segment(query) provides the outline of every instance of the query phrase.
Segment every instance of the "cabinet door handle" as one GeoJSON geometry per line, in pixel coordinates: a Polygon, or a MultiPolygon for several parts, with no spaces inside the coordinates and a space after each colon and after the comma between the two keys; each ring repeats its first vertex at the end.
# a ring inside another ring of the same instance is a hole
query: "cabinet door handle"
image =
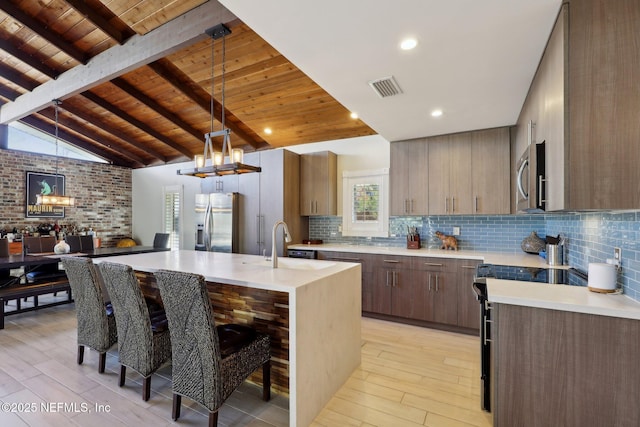
{"type": "Polygon", "coordinates": [[[474,201],[474,212],[477,213],[478,211],[478,198],[479,197],[475,196],[474,201]]]}
{"type": "Polygon", "coordinates": [[[404,199],[404,213],[408,213],[408,199],[404,199]]]}
{"type": "Polygon", "coordinates": [[[429,273],[428,289],[430,292],[432,288],[432,275],[430,274],[429,273]]]}
{"type": "Polygon", "coordinates": [[[445,213],[448,213],[448,207],[449,201],[448,197],[445,197],[445,213]]]}
{"type": "Polygon", "coordinates": [[[435,286],[436,284],[435,289],[435,291],[438,292],[439,290],[439,275],[436,275],[435,286]]]}
{"type": "Polygon", "coordinates": [[[257,238],[256,242],[259,246],[261,244],[260,235],[261,235],[260,230],[260,215],[256,215],[256,233],[257,231],[256,238],[257,238]]]}
{"type": "Polygon", "coordinates": [[[410,213],[413,213],[414,211],[414,200],[412,199],[410,199],[410,213]]]}
{"type": "Polygon", "coordinates": [[[492,321],[486,318],[488,317],[484,316],[483,319],[484,340],[484,345],[485,345],[493,340],[487,338],[487,333],[488,323],[492,323],[492,321]]]}
{"type": "Polygon", "coordinates": [[[389,275],[390,271],[388,269],[386,272],[386,287],[389,287],[389,275]]]}
{"type": "Polygon", "coordinates": [[[472,265],[463,265],[459,268],[468,269],[475,269],[476,267],[472,265]]]}
{"type": "Polygon", "coordinates": [[[390,260],[384,259],[383,262],[390,263],[394,263],[396,264],[400,262],[401,261],[394,260],[390,260]]]}
{"type": "Polygon", "coordinates": [[[393,283],[392,281],[392,286],[395,287],[397,286],[397,276],[398,272],[394,271],[392,273],[392,277],[393,283]]]}
{"type": "Polygon", "coordinates": [[[441,263],[424,262],[424,265],[430,266],[441,267],[444,265],[441,263]]]}
{"type": "Polygon", "coordinates": [[[455,213],[455,197],[452,197],[452,213],[455,213]]]}

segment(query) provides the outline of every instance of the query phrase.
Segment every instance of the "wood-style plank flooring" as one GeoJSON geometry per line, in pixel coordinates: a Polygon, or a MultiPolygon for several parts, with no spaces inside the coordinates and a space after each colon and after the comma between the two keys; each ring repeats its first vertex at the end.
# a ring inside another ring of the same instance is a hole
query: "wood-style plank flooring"
{"type": "MultiPolygon", "coordinates": [[[[73,304],[5,317],[6,327],[0,333],[0,402],[23,410],[19,413],[0,410],[0,426],[162,426],[169,425],[206,426],[206,410],[184,398],[182,413],[177,423],[171,420],[171,391],[170,366],[163,367],[152,379],[151,399],[145,403],[141,397],[141,378],[134,373],[129,373],[125,387],[117,386],[119,369],[116,346],[108,353],[106,374],[97,373],[97,353],[86,349],[84,365],[76,365],[76,318],[73,304]],[[36,411],[28,412],[18,406],[27,404],[36,411]]],[[[316,418],[313,426],[491,426],[490,416],[479,410],[479,371],[478,338],[440,331],[364,318],[362,325],[362,364],[316,418]]],[[[288,425],[288,398],[274,394],[270,402],[262,402],[260,387],[245,384],[230,397],[220,411],[219,426],[252,426],[263,427],[288,425]]]]}

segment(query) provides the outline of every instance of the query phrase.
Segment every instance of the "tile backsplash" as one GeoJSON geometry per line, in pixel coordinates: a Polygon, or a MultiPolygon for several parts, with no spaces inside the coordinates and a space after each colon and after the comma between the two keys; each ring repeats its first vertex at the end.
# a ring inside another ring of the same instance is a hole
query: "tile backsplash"
{"type": "Polygon", "coordinates": [[[433,216],[419,217],[413,216],[391,217],[389,226],[390,238],[373,238],[344,236],[339,232],[342,222],[342,217],[311,217],[309,225],[310,239],[321,239],[326,243],[337,243],[405,247],[408,227],[416,227],[420,235],[423,247],[440,248],[440,240],[435,237],[435,232],[440,231],[446,234],[452,234],[454,227],[460,227],[460,234],[457,238],[459,249],[495,252],[522,253],[521,241],[534,231],[541,237],[548,235],[565,237],[565,263],[587,272],[589,262],[605,262],[607,258],[613,258],[613,247],[622,248],[622,268],[619,277],[619,282],[628,296],[640,302],[640,244],[638,240],[640,236],[640,212],[575,213],[522,215],[471,216],[433,216]]]}

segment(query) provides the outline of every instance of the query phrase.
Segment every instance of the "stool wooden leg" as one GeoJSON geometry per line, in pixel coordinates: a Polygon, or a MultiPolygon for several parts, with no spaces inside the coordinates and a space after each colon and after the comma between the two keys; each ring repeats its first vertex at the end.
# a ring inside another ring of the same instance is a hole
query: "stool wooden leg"
{"type": "Polygon", "coordinates": [[[173,394],[172,411],[172,417],[175,422],[179,417],[180,415],[181,401],[181,395],[175,394],[173,394]]]}
{"type": "Polygon", "coordinates": [[[102,352],[99,356],[99,373],[104,373],[106,364],[106,352],[102,352]]]}
{"type": "Polygon", "coordinates": [[[209,415],[209,427],[217,427],[218,417],[218,411],[214,411],[216,412],[210,412],[209,415]]]}
{"type": "Polygon", "coordinates": [[[121,365],[121,367],[119,379],[119,386],[122,387],[124,386],[126,375],[126,367],[123,365],[121,365]]]}
{"type": "Polygon", "coordinates": [[[150,397],[150,392],[151,376],[143,378],[143,399],[144,401],[148,401],[150,397]]]}
{"type": "Polygon", "coordinates": [[[264,401],[269,401],[271,396],[270,393],[271,389],[270,370],[270,361],[268,361],[263,364],[263,395],[262,397],[264,401]]]}
{"type": "Polygon", "coordinates": [[[84,353],[84,347],[83,345],[79,345],[78,348],[77,358],[77,362],[78,364],[82,364],[83,363],[84,353]]]}

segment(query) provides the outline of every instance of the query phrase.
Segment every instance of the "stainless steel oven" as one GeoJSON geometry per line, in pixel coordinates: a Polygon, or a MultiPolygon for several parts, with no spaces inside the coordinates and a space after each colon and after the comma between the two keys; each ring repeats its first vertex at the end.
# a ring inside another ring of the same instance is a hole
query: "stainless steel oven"
{"type": "Polygon", "coordinates": [[[545,142],[538,144],[531,143],[519,159],[516,168],[516,203],[517,211],[530,213],[535,212],[544,212],[546,205],[545,195],[546,190],[545,165],[545,142]]]}

